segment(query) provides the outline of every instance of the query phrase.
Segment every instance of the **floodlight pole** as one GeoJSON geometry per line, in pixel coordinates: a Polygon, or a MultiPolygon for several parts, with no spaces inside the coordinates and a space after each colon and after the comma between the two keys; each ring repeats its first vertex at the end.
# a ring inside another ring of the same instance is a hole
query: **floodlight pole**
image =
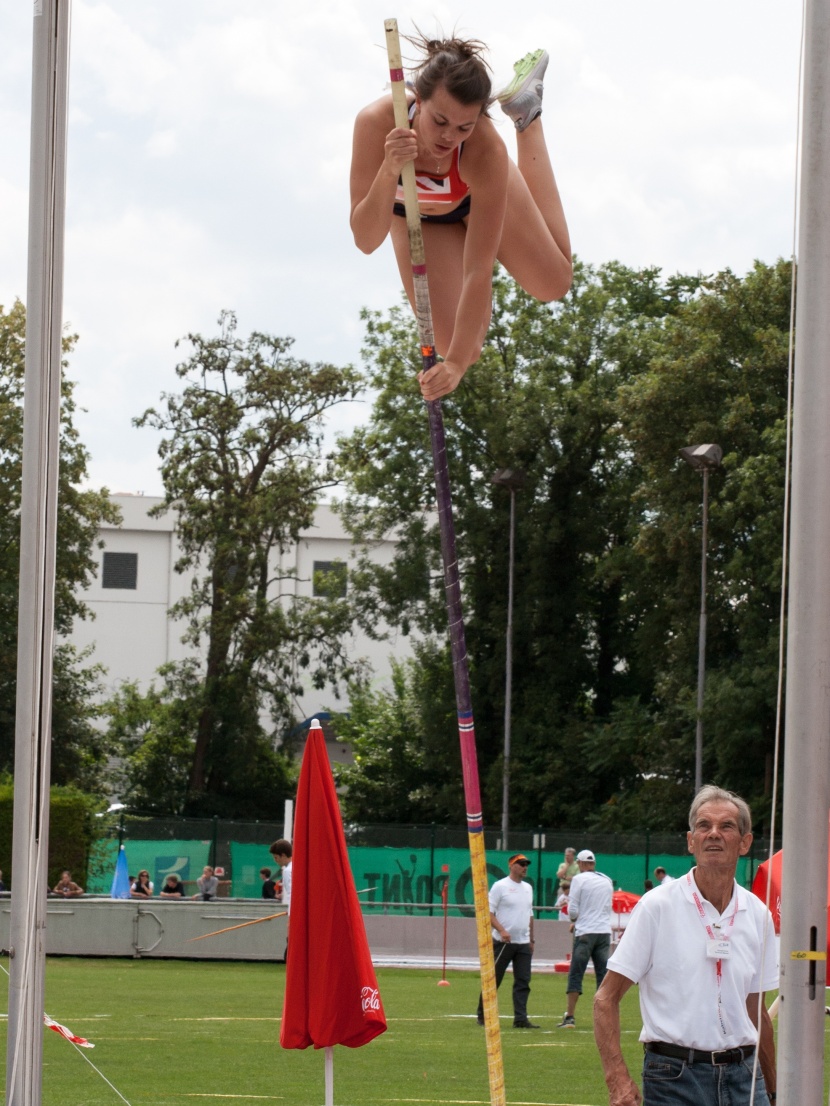
{"type": "Polygon", "coordinates": [[[703,730],[703,714],[705,683],[705,666],[707,623],[707,557],[708,535],[708,488],[709,470],[705,467],[702,471],[703,489],[702,513],[701,579],[698,647],[698,663],[696,715],[695,764],[695,793],[702,787],[703,730]]]}
{"type": "Polygon", "coordinates": [[[721,447],[713,444],[683,447],[679,452],[682,459],[693,468],[701,472],[703,481],[702,514],[701,574],[697,684],[695,755],[695,794],[702,787],[703,737],[703,714],[705,683],[705,669],[707,626],[707,562],[708,540],[708,483],[710,471],[720,465],[722,457],[721,447]]]}
{"type": "Polygon", "coordinates": [[[524,485],[526,475],[521,470],[503,469],[497,471],[491,478],[491,483],[508,488],[510,495],[509,553],[508,578],[508,594],[506,640],[504,731],[502,795],[501,845],[502,850],[508,850],[511,740],[512,692],[512,677],[513,661],[512,654],[515,552],[515,523],[516,491],[524,485]]]}

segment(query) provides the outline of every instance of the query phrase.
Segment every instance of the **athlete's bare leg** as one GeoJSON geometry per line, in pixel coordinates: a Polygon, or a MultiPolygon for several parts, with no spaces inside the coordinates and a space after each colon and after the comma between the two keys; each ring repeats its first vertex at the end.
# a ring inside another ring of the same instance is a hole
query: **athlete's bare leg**
{"type": "Polygon", "coordinates": [[[561,199],[551,163],[540,115],[524,131],[517,133],[517,154],[519,171],[527,184],[533,198],[557,246],[567,258],[571,259],[570,239],[561,199]]]}
{"type": "MultiPolygon", "coordinates": [[[[448,224],[433,224],[421,222],[429,287],[431,312],[436,350],[442,357],[449,347],[456,325],[456,317],[463,279],[463,256],[466,228],[463,222],[448,224]]],[[[392,223],[391,235],[404,288],[414,312],[414,284],[412,275],[408,233],[405,219],[395,216],[392,223]]]]}
{"type": "Polygon", "coordinates": [[[497,258],[519,284],[531,295],[544,302],[561,298],[568,290],[571,280],[571,248],[566,220],[545,140],[540,116],[517,134],[518,167],[510,163],[505,221],[497,258]]]}

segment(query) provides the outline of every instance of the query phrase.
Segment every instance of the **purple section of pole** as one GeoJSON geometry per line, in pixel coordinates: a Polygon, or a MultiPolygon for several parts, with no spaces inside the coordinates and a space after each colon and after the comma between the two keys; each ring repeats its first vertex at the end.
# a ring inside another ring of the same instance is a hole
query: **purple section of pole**
{"type": "Polygon", "coordinates": [[[427,403],[435,478],[442,555],[444,567],[444,585],[450,632],[452,660],[455,677],[456,703],[459,716],[471,716],[472,712],[464,626],[463,621],[459,576],[452,510],[452,503],[441,405],[439,399],[427,403]]]}
{"type": "MultiPolygon", "coordinates": [[[[427,402],[434,470],[444,575],[445,597],[448,617],[461,750],[465,797],[469,832],[481,832],[483,828],[480,792],[465,635],[452,508],[452,503],[443,419],[440,400],[427,402]]],[[[425,369],[436,362],[433,353],[429,366],[425,365],[428,358],[424,355],[425,369]]]]}

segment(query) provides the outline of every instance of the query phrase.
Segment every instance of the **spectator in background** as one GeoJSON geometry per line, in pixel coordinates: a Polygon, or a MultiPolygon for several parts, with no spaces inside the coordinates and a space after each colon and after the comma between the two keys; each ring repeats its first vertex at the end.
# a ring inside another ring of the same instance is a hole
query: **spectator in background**
{"type": "Polygon", "coordinates": [[[554,909],[558,910],[560,919],[567,919],[568,915],[568,905],[571,883],[570,879],[566,879],[561,882],[558,897],[554,905],[554,909]]]}
{"type": "Polygon", "coordinates": [[[184,886],[180,878],[177,873],[170,873],[166,878],[165,882],[160,892],[160,898],[171,899],[178,899],[180,900],[184,898],[184,886]]]}
{"type": "Polygon", "coordinates": [[[565,849],[563,862],[558,866],[557,873],[557,879],[560,886],[566,879],[569,883],[579,872],[579,866],[576,860],[576,853],[574,847],[569,847],[565,849]]]}
{"type": "Polygon", "coordinates": [[[269,850],[276,863],[281,867],[281,875],[283,888],[282,895],[282,902],[290,916],[291,889],[292,879],[291,869],[292,865],[292,856],[293,852],[291,843],[285,839],[279,839],[272,844],[269,850]]]}
{"type": "Polygon", "coordinates": [[[654,886],[653,880],[647,879],[644,882],[644,893],[653,890],[654,886]]]}
{"type": "Polygon", "coordinates": [[[267,867],[262,867],[259,873],[260,877],[263,881],[261,898],[272,900],[276,899],[276,882],[272,877],[271,869],[267,867]]]}
{"type": "Polygon", "coordinates": [[[575,1009],[582,990],[583,978],[590,958],[595,969],[597,989],[605,976],[610,949],[613,884],[609,877],[596,871],[595,855],[589,850],[583,850],[576,856],[580,871],[572,880],[569,902],[569,914],[574,941],[567,987],[567,1009],[558,1028],[575,1028],[575,1009]]]}
{"type": "MultiPolygon", "coordinates": [[[[279,839],[270,846],[269,850],[276,863],[281,867],[282,887],[281,900],[286,909],[290,920],[290,912],[292,881],[292,861],[293,851],[291,843],[286,839],[279,839]]],[[[289,927],[286,931],[287,936],[284,958],[287,965],[288,947],[288,937],[289,927]]]]}
{"type": "Polygon", "coordinates": [[[673,876],[668,875],[664,867],[659,866],[654,869],[654,878],[658,885],[662,885],[668,883],[673,882],[673,876]]]}
{"type": "Polygon", "coordinates": [[[153,884],[150,880],[149,872],[146,870],[140,870],[136,879],[131,885],[130,890],[130,898],[144,899],[152,897],[154,890],[153,884]]]}
{"type": "Polygon", "coordinates": [[[203,873],[196,881],[198,890],[192,897],[196,899],[200,898],[204,901],[211,901],[216,898],[219,882],[215,874],[213,866],[204,866],[203,873]]]}
{"type": "MultiPolygon", "coordinates": [[[[522,1029],[537,1029],[541,1027],[529,1020],[527,1011],[534,946],[533,892],[531,884],[525,880],[530,860],[520,852],[508,860],[509,876],[495,882],[489,892],[490,919],[492,931],[496,987],[499,987],[508,966],[512,963],[514,981],[513,985],[514,1027],[522,1029]]],[[[483,999],[480,995],[477,1013],[478,1025],[485,1025],[483,999]]]]}
{"type": "Polygon", "coordinates": [[[84,891],[80,886],[72,881],[71,872],[64,869],[58,882],[53,889],[53,894],[66,898],[83,896],[84,891]]]}

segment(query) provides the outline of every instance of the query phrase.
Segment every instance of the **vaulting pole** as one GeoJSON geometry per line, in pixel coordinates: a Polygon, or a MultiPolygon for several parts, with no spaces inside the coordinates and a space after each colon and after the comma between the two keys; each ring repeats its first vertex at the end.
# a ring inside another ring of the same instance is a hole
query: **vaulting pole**
{"type": "MultiPolygon", "coordinates": [[[[505,1106],[503,1064],[491,930],[481,802],[469,677],[443,420],[440,400],[427,402],[433,458],[456,699],[480,962],[491,1106],[505,1106]]],[[[436,362],[423,239],[420,223],[414,167],[410,161],[404,168],[402,176],[415,295],[415,309],[424,370],[431,368],[436,362]]],[[[384,21],[396,126],[403,128],[409,125],[402,60],[396,19],[384,21]]]]}
{"type": "Polygon", "coordinates": [[[60,409],[66,114],[68,79],[69,0],[34,0],[27,310],[22,471],[13,844],[11,874],[10,972],[6,1083],[6,1106],[41,1106],[47,865],[48,861],[53,639],[60,409]]]}
{"type": "Polygon", "coordinates": [[[830,574],[827,555],[830,548],[830,501],[826,481],[830,461],[830,153],[830,0],[806,0],[804,73],[793,425],[793,453],[786,698],[783,833],[783,868],[777,1106],[817,1106],[824,1102],[823,1078],[827,929],[828,811],[830,804],[830,574]]]}

